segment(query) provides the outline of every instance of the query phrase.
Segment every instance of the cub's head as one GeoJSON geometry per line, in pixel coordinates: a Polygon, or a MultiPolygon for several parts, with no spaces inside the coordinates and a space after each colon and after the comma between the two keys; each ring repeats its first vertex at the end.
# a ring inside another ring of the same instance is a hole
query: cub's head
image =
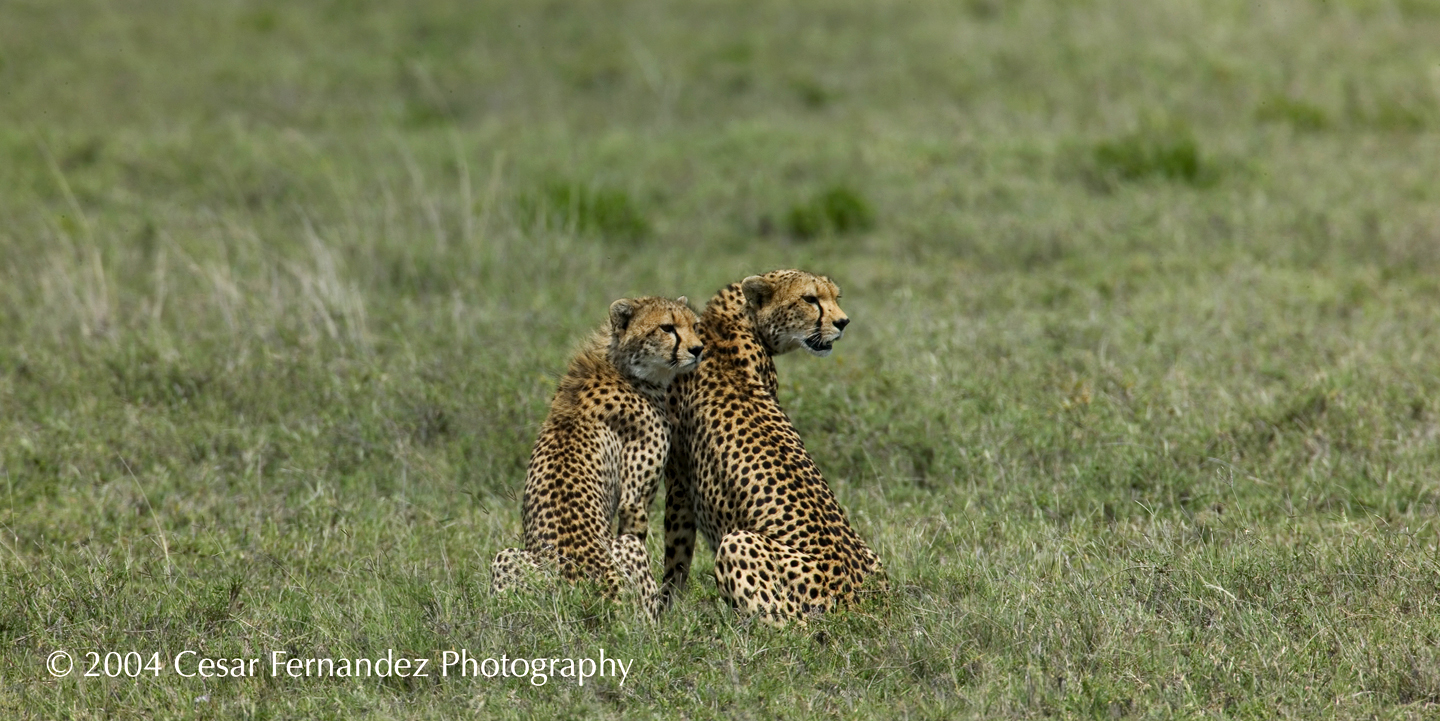
{"type": "Polygon", "coordinates": [[[826,356],[831,352],[833,343],[841,337],[850,320],[838,304],[840,290],[829,278],[798,270],[778,270],[762,275],[746,277],[741,284],[748,310],[753,316],[757,330],[774,355],[779,355],[802,347],[816,356],[826,356]]]}
{"type": "Polygon", "coordinates": [[[610,331],[609,358],[622,372],[661,385],[666,385],[678,374],[693,370],[701,360],[703,346],[696,329],[697,317],[688,305],[684,296],[676,300],[657,297],[647,297],[615,300],[610,307],[610,331]]]}

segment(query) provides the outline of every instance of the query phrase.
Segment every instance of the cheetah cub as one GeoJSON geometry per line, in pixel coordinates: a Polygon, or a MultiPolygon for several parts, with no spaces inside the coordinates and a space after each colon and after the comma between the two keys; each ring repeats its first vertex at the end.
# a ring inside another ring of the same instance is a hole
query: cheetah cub
{"type": "Polygon", "coordinates": [[[668,395],[676,428],[666,471],[664,604],[676,597],[686,584],[698,530],[715,552],[715,577],[720,596],[745,615],[757,615],[778,626],[852,602],[867,578],[874,576],[877,591],[885,586],[881,561],[855,530],[777,399],[778,381],[773,357],[802,348],[816,356],[828,355],[851,321],[839,305],[840,289],[829,278],[798,270],[780,270],[746,278],[719,291],[704,308],[701,323],[708,361],[695,373],[678,379],[668,395]]]}
{"type": "Polygon", "coordinates": [[[609,328],[597,331],[580,349],[561,380],[529,461],[522,508],[524,549],[504,549],[492,563],[492,591],[499,592],[517,584],[527,572],[556,566],[566,580],[590,579],[599,583],[604,594],[615,601],[633,592],[650,618],[659,617],[659,596],[644,543],[648,528],[648,511],[667,458],[671,428],[664,400],[672,379],[699,366],[703,349],[696,327],[697,318],[682,295],[678,300],[656,297],[616,300],[609,308],[609,328]]]}

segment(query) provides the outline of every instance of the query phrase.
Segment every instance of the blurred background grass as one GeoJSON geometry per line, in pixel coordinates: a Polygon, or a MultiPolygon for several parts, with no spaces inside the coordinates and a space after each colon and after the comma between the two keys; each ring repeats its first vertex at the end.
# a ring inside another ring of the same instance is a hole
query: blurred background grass
{"type": "Polygon", "coordinates": [[[431,717],[476,710],[503,716],[1167,716],[1425,717],[1440,701],[1435,449],[1440,240],[1440,4],[1428,0],[787,3],[138,2],[6,2],[0,14],[0,532],[0,705],[16,716],[431,717]],[[781,398],[857,525],[888,562],[897,590],[888,601],[797,631],[755,630],[718,607],[704,551],[689,596],[655,631],[583,594],[492,600],[484,591],[489,556],[519,536],[518,497],[529,447],[571,347],[624,294],[686,294],[698,304],[726,282],[780,266],[833,275],[856,324],[830,360],[781,359],[781,398]],[[450,648],[561,656],[605,648],[639,659],[625,688],[393,682],[49,679],[41,661],[52,648],[357,655],[450,648]]]}

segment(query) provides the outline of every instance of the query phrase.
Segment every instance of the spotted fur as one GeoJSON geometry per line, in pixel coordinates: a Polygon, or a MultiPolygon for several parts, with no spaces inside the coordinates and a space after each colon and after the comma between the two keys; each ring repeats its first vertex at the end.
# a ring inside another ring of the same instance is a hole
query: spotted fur
{"type": "Polygon", "coordinates": [[[561,576],[572,581],[585,578],[598,582],[606,596],[616,600],[633,592],[652,619],[659,611],[656,585],[644,544],[648,528],[648,510],[667,456],[671,427],[663,401],[671,380],[700,364],[703,346],[696,329],[696,316],[683,299],[645,298],[616,300],[611,306],[609,330],[596,332],[576,355],[560,383],[530,458],[522,506],[524,549],[501,550],[492,564],[492,589],[499,592],[515,585],[531,571],[558,566],[561,576]]]}
{"type": "Polygon", "coordinates": [[[697,529],[715,551],[715,575],[719,592],[736,610],[777,623],[823,612],[852,598],[867,576],[883,572],[878,557],[853,530],[836,499],[777,400],[777,380],[773,356],[802,348],[817,356],[827,355],[850,321],[838,304],[839,288],[828,278],[796,270],[784,270],[751,277],[722,289],[705,307],[700,322],[707,361],[694,373],[673,382],[667,398],[677,426],[666,471],[665,560],[662,600],[667,605],[683,590],[689,572],[697,529]]]}

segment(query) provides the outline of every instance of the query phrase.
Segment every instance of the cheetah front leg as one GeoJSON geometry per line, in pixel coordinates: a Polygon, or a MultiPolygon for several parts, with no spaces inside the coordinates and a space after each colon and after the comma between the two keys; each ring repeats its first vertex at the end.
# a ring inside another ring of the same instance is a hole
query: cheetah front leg
{"type": "Polygon", "coordinates": [[[798,620],[803,626],[806,616],[828,611],[833,600],[818,562],[813,557],[762,535],[748,531],[734,531],[723,537],[717,547],[715,558],[715,575],[719,592],[737,611],[745,615],[758,615],[767,622],[776,625],[783,625],[790,620],[798,620]]]}
{"type": "Polygon", "coordinates": [[[616,536],[635,535],[642,542],[647,538],[649,527],[649,508],[656,494],[658,483],[666,462],[669,439],[668,433],[664,426],[658,425],[641,429],[623,445],[623,459],[618,480],[618,501],[616,511],[615,530],[616,536]]]}
{"type": "Polygon", "coordinates": [[[689,483],[688,458],[683,455],[679,444],[673,444],[665,468],[666,490],[664,524],[665,537],[664,570],[660,593],[660,608],[667,608],[674,603],[686,585],[695,546],[696,527],[689,483]]]}
{"type": "Polygon", "coordinates": [[[637,602],[652,621],[658,619],[661,609],[659,592],[650,564],[650,559],[642,540],[633,534],[624,534],[615,539],[611,547],[611,555],[614,566],[621,576],[625,592],[634,594],[637,602]]]}
{"type": "Polygon", "coordinates": [[[649,507],[654,498],[667,455],[669,440],[669,427],[657,418],[652,424],[641,424],[624,447],[615,524],[616,537],[610,544],[611,565],[618,572],[627,591],[632,590],[638,594],[638,601],[652,620],[658,618],[660,608],[658,591],[645,543],[649,528],[649,507]]]}

